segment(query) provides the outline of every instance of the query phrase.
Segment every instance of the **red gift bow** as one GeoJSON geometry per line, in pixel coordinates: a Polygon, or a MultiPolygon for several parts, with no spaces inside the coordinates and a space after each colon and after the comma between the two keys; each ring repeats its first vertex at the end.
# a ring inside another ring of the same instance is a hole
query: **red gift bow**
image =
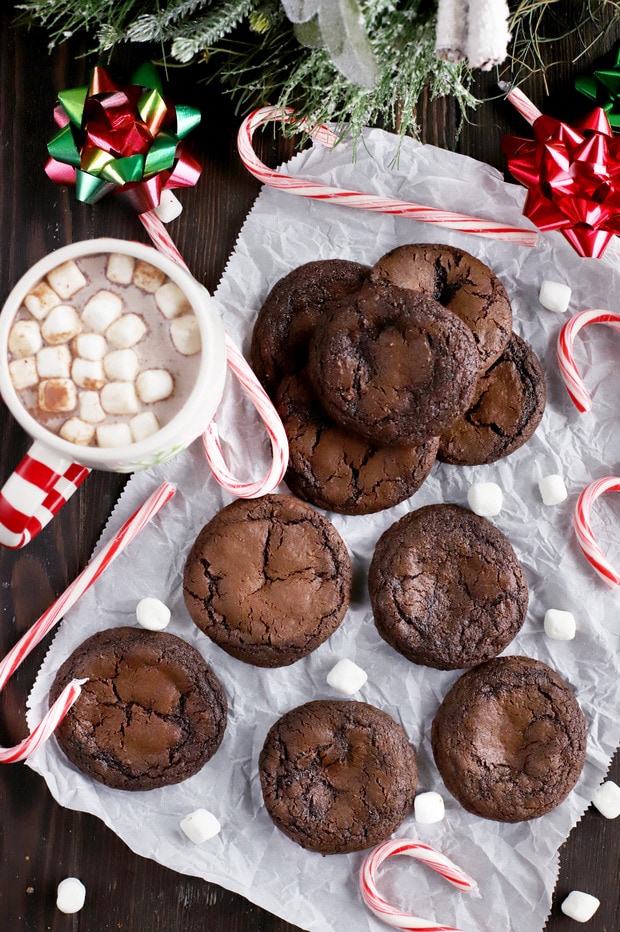
{"type": "Polygon", "coordinates": [[[620,138],[613,135],[604,109],[596,108],[583,120],[572,126],[543,114],[533,121],[534,141],[507,135],[501,143],[511,174],[529,189],[523,211],[540,230],[559,230],[581,256],[600,258],[613,235],[620,233],[620,138]]]}

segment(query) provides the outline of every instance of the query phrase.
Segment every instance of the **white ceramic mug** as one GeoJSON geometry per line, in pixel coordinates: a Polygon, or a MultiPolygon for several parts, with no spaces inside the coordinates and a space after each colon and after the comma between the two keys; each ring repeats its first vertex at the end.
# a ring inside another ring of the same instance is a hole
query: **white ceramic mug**
{"type": "Polygon", "coordinates": [[[227,367],[226,348],[227,337],[218,312],[207,291],[182,267],[154,248],[137,242],[105,238],[99,238],[62,247],[37,262],[19,281],[9,295],[0,315],[0,394],[14,417],[34,441],[28,453],[0,491],[0,545],[12,548],[24,546],[59,510],[92,469],[120,472],[131,472],[163,462],[182,450],[209,427],[223,394],[227,367]],[[8,346],[9,332],[26,295],[53,269],[66,262],[86,255],[120,253],[145,261],[160,270],[184,292],[198,321],[202,347],[196,381],[179,411],[155,433],[145,439],[124,446],[112,447],[83,446],[71,443],[42,426],[23,405],[13,384],[8,367],[8,346]]]}

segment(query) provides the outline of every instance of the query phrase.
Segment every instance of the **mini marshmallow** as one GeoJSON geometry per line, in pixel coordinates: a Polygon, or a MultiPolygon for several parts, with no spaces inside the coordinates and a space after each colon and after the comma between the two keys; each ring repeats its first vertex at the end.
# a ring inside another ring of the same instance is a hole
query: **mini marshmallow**
{"type": "Polygon", "coordinates": [[[368,678],[367,673],[355,663],[345,657],[337,663],[328,673],[326,679],[328,685],[346,695],[352,695],[364,686],[368,678]]]}
{"type": "Polygon", "coordinates": [[[36,360],[34,356],[28,356],[16,359],[9,362],[9,372],[14,388],[19,391],[32,387],[38,383],[39,377],[36,364],[36,360]]]}
{"type": "Polygon", "coordinates": [[[72,344],[75,355],[87,360],[96,361],[102,360],[107,350],[107,343],[102,334],[91,332],[84,332],[77,335],[72,344]]]}
{"type": "Polygon", "coordinates": [[[133,346],[142,340],[147,331],[147,327],[143,319],[137,314],[129,313],[123,315],[110,325],[105,332],[105,336],[110,343],[120,349],[127,348],[133,346]]]}
{"type": "Polygon", "coordinates": [[[67,877],[58,884],[56,905],[59,910],[66,914],[72,914],[81,910],[85,902],[86,889],[84,885],[78,878],[72,877],[67,877]]]}
{"type": "Polygon", "coordinates": [[[113,253],[109,255],[106,267],[106,276],[110,282],[123,285],[127,285],[131,283],[133,276],[135,260],[132,256],[117,253],[113,253]]]}
{"type": "Polygon", "coordinates": [[[86,279],[79,268],[75,261],[69,260],[49,272],[46,277],[53,290],[59,295],[61,299],[66,300],[71,297],[86,285],[86,279]]]}
{"type": "Polygon", "coordinates": [[[24,305],[33,316],[39,320],[44,319],[51,309],[60,303],[60,298],[56,292],[43,280],[24,298],[24,305]]]}
{"type": "Polygon", "coordinates": [[[547,506],[551,506],[562,503],[567,497],[568,493],[562,476],[557,474],[552,474],[540,479],[538,483],[543,502],[547,506]]]}
{"type": "Polygon", "coordinates": [[[445,812],[445,807],[443,798],[439,793],[432,791],[417,794],[414,800],[414,813],[416,821],[422,824],[432,824],[440,821],[444,818],[445,812]]]}
{"type": "Polygon", "coordinates": [[[173,344],[179,353],[186,356],[193,355],[200,351],[201,347],[201,337],[197,319],[194,314],[185,314],[171,321],[170,328],[170,333],[173,344]]]}
{"type": "Polygon", "coordinates": [[[61,426],[59,431],[59,435],[68,442],[80,445],[87,446],[91,444],[95,436],[95,428],[90,424],[77,417],[73,417],[66,420],[61,426]]]}
{"type": "Polygon", "coordinates": [[[620,816],[620,787],[613,780],[608,780],[599,787],[592,798],[592,803],[603,816],[608,819],[614,819],[620,816]]]}
{"type": "Polygon", "coordinates": [[[172,319],[191,311],[191,305],[187,298],[177,284],[170,280],[159,287],[155,293],[155,300],[162,314],[168,319],[172,319]]]}
{"type": "Polygon", "coordinates": [[[161,193],[160,199],[160,203],[154,208],[154,212],[163,223],[168,223],[177,218],[184,209],[180,201],[170,189],[164,188],[161,193]]]}
{"type": "Polygon", "coordinates": [[[39,350],[36,357],[36,364],[38,373],[40,378],[69,378],[71,369],[71,354],[67,344],[59,344],[61,345],[46,346],[39,350]]]}
{"type": "Polygon", "coordinates": [[[217,818],[212,813],[205,809],[199,808],[182,819],[180,823],[180,827],[185,834],[194,844],[199,845],[218,834],[221,830],[221,826],[217,818]]]}
{"type": "Polygon", "coordinates": [[[564,914],[578,922],[583,923],[587,922],[594,916],[600,905],[600,900],[588,893],[574,890],[565,899],[561,905],[561,909],[564,914]]]}
{"type": "Polygon", "coordinates": [[[174,389],[174,382],[170,373],[164,369],[148,369],[141,372],[136,379],[136,391],[141,401],[146,404],[153,403],[166,399],[171,395],[174,389]]]}
{"type": "Polygon", "coordinates": [[[119,295],[106,290],[101,290],[89,299],[82,312],[82,321],[93,330],[99,333],[103,333],[109,328],[111,324],[122,315],[123,303],[119,295]]]}
{"type": "Polygon", "coordinates": [[[40,381],[38,391],[38,405],[41,410],[51,413],[68,413],[75,410],[77,402],[77,393],[75,385],[72,380],[61,378],[54,378],[40,381]]]}
{"type": "Polygon", "coordinates": [[[159,423],[156,414],[151,411],[145,411],[132,418],[129,422],[129,426],[132,434],[133,442],[138,442],[151,436],[159,430],[159,423]]]}
{"type": "Polygon", "coordinates": [[[554,609],[550,609],[546,611],[544,621],[544,630],[546,635],[551,638],[557,640],[571,640],[575,637],[576,631],[576,624],[574,616],[571,612],[554,609]]]}
{"type": "Polygon", "coordinates": [[[103,367],[105,374],[110,380],[135,382],[139,369],[140,362],[137,354],[130,348],[118,349],[106,354],[103,360],[103,367]]]}
{"type": "Polygon", "coordinates": [[[13,324],[9,333],[8,340],[8,348],[10,353],[16,357],[23,357],[35,355],[41,347],[43,342],[39,325],[35,320],[16,320],[13,324]]]}
{"type": "Polygon", "coordinates": [[[166,276],[164,272],[147,262],[141,260],[136,263],[133,278],[134,284],[143,290],[153,294],[161,285],[164,281],[166,276]]]}
{"type": "Polygon", "coordinates": [[[73,360],[71,368],[71,377],[78,387],[90,390],[97,390],[102,388],[105,384],[105,376],[102,362],[97,360],[89,360],[81,358],[77,358],[73,360]]]}
{"type": "Polygon", "coordinates": [[[50,344],[57,344],[66,343],[73,339],[82,330],[82,324],[77,312],[72,306],[61,304],[51,310],[41,324],[41,333],[46,342],[50,344]]]}
{"type": "Polygon", "coordinates": [[[163,630],[169,624],[171,616],[171,610],[160,600],[153,597],[145,597],[139,601],[136,607],[136,618],[140,625],[144,628],[155,631],[163,630]]]}
{"type": "Polygon", "coordinates": [[[128,424],[124,423],[111,423],[104,424],[96,428],[96,438],[98,446],[108,448],[124,446],[132,443],[131,433],[128,424]]]}
{"type": "Polygon", "coordinates": [[[539,300],[542,306],[551,311],[559,313],[564,313],[568,308],[571,296],[571,289],[567,284],[544,280],[541,285],[539,295],[539,300]]]}
{"type": "Polygon", "coordinates": [[[469,489],[467,497],[468,503],[472,511],[479,516],[489,517],[497,515],[501,511],[503,498],[501,487],[494,482],[486,481],[473,482],[469,489]]]}
{"type": "MultiPolygon", "coordinates": [[[[106,413],[114,415],[132,415],[138,413],[140,409],[140,405],[136,394],[136,390],[134,384],[130,382],[120,381],[113,381],[104,385],[100,393],[100,399],[101,405],[106,413]]],[[[128,425],[125,425],[130,437],[131,437],[128,425]]]]}
{"type": "Polygon", "coordinates": [[[79,415],[82,420],[93,425],[105,421],[106,415],[101,405],[98,391],[84,391],[78,393],[79,415]]]}

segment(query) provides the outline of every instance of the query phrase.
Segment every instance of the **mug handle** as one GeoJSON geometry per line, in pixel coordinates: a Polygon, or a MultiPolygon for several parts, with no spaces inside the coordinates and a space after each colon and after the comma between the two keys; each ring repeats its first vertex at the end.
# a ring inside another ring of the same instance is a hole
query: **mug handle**
{"type": "Polygon", "coordinates": [[[239,498],[257,498],[274,490],[284,476],[288,463],[288,440],[280,417],[256,376],[239,350],[227,334],[226,345],[227,364],[231,372],[239,381],[243,390],[252,402],[266,428],[272,446],[272,461],[269,469],[263,478],[253,482],[244,482],[238,479],[229,471],[223,456],[217,426],[213,420],[203,434],[203,444],[207,460],[215,478],[221,486],[239,498]]]}
{"type": "Polygon", "coordinates": [[[35,440],[28,452],[0,490],[0,545],[12,549],[18,549],[28,544],[61,508],[90,473],[90,469],[56,453],[44,444],[35,440]]]}

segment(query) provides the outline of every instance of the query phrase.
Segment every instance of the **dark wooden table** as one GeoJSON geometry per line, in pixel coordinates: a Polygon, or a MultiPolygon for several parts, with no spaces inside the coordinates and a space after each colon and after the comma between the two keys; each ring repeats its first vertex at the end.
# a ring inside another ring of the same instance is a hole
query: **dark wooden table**
{"type": "MultiPolygon", "coordinates": [[[[157,932],[293,932],[293,927],[215,885],[180,875],[135,855],[95,817],[60,808],[51,797],[43,780],[21,764],[0,767],[0,928],[8,932],[50,930],[157,932]],[[57,882],[69,875],[79,876],[88,888],[86,907],[76,916],[65,916],[54,908],[57,882]]],[[[1,13],[0,66],[0,303],[20,276],[45,253],[70,241],[105,235],[147,240],[139,222],[127,209],[109,197],[93,208],[79,203],[72,193],[51,183],[43,172],[47,141],[53,133],[52,112],[58,90],[85,84],[94,61],[79,37],[50,55],[44,32],[13,27],[13,12],[1,13]]],[[[204,165],[199,185],[181,196],[188,210],[168,228],[190,267],[207,288],[214,291],[243,221],[260,187],[241,165],[234,143],[239,120],[229,99],[216,85],[205,90],[199,68],[171,70],[167,86],[176,101],[199,106],[204,118],[191,140],[204,165]]],[[[125,481],[121,476],[94,472],[56,519],[24,551],[0,550],[0,657],[7,651],[84,567],[125,481]]],[[[620,925],[618,878],[620,826],[590,808],[561,850],[561,871],[546,932],[567,932],[575,925],[560,913],[559,904],[571,889],[587,890],[601,899],[601,908],[588,926],[593,932],[618,932],[620,925]]],[[[505,132],[525,133],[525,125],[506,105],[495,99],[478,110],[460,134],[457,149],[503,169],[500,141],[505,132]]],[[[566,119],[588,108],[570,89],[574,73],[608,60],[611,39],[581,59],[572,71],[555,69],[550,73],[548,100],[540,79],[532,79],[525,88],[543,109],[566,119]]],[[[0,745],[11,746],[27,734],[24,715],[25,701],[45,651],[44,643],[27,660],[0,696],[0,745]]],[[[451,101],[420,104],[420,116],[426,142],[454,148],[456,117],[451,101]]],[[[0,403],[0,483],[4,481],[29,447],[29,440],[0,403]]],[[[111,61],[111,70],[123,82],[142,60],[139,47],[129,47],[111,61]]],[[[262,157],[272,164],[291,153],[291,145],[265,133],[259,144],[262,157]]],[[[545,54],[566,59],[590,39],[583,35],[573,47],[550,47],[545,54]]],[[[495,75],[480,76],[478,89],[484,95],[493,93],[495,75]]],[[[510,929],[533,932],[525,916],[515,917],[510,929]]],[[[617,755],[609,775],[620,782],[620,759],[617,755]]],[[[345,916],[333,926],[348,932],[345,916]]]]}

